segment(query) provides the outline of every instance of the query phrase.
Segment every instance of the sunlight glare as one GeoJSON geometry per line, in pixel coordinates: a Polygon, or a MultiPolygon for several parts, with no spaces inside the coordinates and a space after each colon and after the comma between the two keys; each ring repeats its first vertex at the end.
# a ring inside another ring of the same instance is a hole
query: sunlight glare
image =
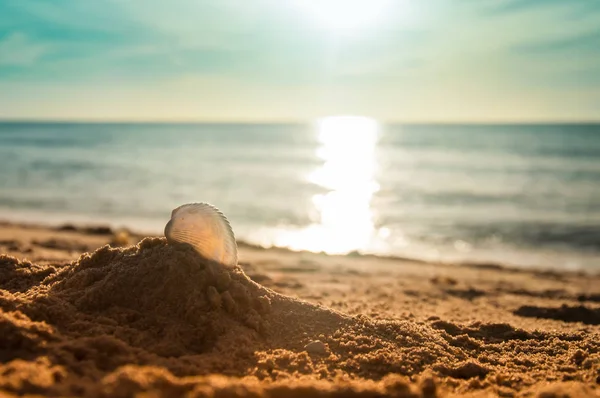
{"type": "Polygon", "coordinates": [[[285,246],[298,250],[306,250],[336,254],[366,249],[375,233],[371,202],[374,193],[380,188],[375,179],[376,166],[375,149],[379,133],[379,126],[376,121],[365,117],[349,116],[326,117],[317,123],[318,139],[321,145],[317,150],[317,156],[324,161],[323,165],[308,176],[308,180],[328,192],[312,196],[312,204],[319,214],[319,222],[299,231],[281,234],[277,240],[277,245],[285,246]]]}
{"type": "Polygon", "coordinates": [[[356,29],[366,25],[375,23],[383,17],[391,2],[390,0],[297,0],[298,5],[307,11],[323,25],[334,30],[356,29]]]}

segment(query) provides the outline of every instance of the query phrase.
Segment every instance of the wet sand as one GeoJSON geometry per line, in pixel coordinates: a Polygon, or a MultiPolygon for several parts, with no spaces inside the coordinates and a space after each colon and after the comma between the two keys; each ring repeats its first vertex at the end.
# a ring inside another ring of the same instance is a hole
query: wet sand
{"type": "Polygon", "coordinates": [[[451,265],[369,256],[333,256],[254,247],[240,243],[239,268],[231,271],[205,261],[189,248],[167,245],[164,239],[114,232],[109,229],[66,226],[55,228],[0,224],[0,391],[5,395],[86,396],[121,397],[130,396],[343,397],[412,397],[481,396],[600,397],[600,275],[507,268],[492,264],[451,265]]]}

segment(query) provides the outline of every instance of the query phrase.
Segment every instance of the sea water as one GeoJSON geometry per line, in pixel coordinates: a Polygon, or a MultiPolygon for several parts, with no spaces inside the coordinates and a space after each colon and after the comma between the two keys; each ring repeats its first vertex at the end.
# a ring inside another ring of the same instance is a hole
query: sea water
{"type": "Polygon", "coordinates": [[[160,234],[173,208],[186,202],[207,201],[219,207],[230,219],[238,239],[261,245],[330,253],[371,253],[450,262],[490,262],[523,266],[557,267],[564,269],[600,269],[600,125],[357,125],[348,123],[313,124],[154,124],[0,123],[0,219],[41,223],[106,223],[160,234]]]}

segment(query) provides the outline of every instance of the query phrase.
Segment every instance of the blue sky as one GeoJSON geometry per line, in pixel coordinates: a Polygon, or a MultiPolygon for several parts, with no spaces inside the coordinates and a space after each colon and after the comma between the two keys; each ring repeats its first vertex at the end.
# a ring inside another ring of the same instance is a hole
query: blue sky
{"type": "Polygon", "coordinates": [[[0,119],[236,121],[305,120],[332,114],[358,114],[389,121],[459,122],[566,121],[600,120],[600,0],[236,0],[76,0],[1,0],[0,5],[0,119]]]}

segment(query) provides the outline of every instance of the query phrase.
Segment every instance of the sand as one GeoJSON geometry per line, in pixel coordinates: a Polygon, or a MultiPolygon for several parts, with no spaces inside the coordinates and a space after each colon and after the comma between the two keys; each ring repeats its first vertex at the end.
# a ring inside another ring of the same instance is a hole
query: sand
{"type": "Polygon", "coordinates": [[[3,223],[0,228],[0,391],[6,395],[124,397],[128,396],[287,397],[313,396],[324,397],[424,397],[478,396],[600,397],[600,276],[555,271],[511,269],[492,264],[452,265],[370,256],[334,256],[259,248],[240,243],[239,267],[231,271],[202,259],[188,247],[168,245],[164,238],[113,232],[108,228],[40,227],[3,223]]]}

